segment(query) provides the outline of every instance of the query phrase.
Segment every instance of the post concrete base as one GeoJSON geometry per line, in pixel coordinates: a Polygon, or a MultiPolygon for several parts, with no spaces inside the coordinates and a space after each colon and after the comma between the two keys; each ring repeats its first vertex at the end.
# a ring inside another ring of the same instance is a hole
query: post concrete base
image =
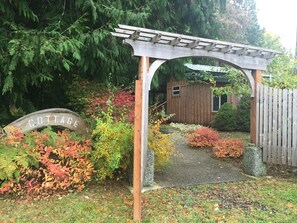
{"type": "Polygon", "coordinates": [[[250,175],[258,177],[259,176],[263,176],[267,175],[267,167],[265,163],[263,161],[263,153],[262,149],[257,147],[253,145],[249,145],[251,146],[246,147],[244,152],[243,165],[243,169],[244,173],[250,175]]]}
{"type": "MultiPolygon", "coordinates": [[[[154,152],[152,149],[148,149],[147,154],[147,164],[145,173],[144,178],[143,186],[145,187],[149,187],[153,185],[154,183],[154,152]]],[[[129,182],[132,186],[133,182],[133,164],[132,162],[129,168],[129,182]]],[[[133,161],[133,156],[131,153],[131,155],[133,161]]]]}

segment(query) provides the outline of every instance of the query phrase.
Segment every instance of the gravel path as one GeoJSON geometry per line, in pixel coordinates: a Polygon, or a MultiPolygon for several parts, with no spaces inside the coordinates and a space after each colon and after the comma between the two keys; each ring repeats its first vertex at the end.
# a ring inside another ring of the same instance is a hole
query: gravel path
{"type": "Polygon", "coordinates": [[[177,153],[172,159],[171,163],[167,166],[160,172],[155,173],[155,183],[162,187],[170,187],[192,185],[198,184],[213,183],[236,181],[251,180],[252,178],[242,174],[240,169],[236,168],[232,164],[215,159],[211,157],[206,153],[188,146],[183,136],[178,133],[174,133],[172,137],[175,143],[175,146],[177,153]]]}

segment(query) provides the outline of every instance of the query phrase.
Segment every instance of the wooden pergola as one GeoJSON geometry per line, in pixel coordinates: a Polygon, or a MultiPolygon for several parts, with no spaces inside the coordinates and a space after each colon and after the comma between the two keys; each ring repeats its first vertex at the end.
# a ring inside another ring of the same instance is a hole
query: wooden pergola
{"type": "Polygon", "coordinates": [[[261,71],[266,69],[270,61],[276,54],[281,54],[278,51],[251,46],[197,37],[172,33],[125,25],[119,25],[111,35],[122,38],[124,43],[130,45],[133,49],[134,56],[140,56],[138,81],[136,79],[135,94],[134,147],[134,164],[133,185],[134,207],[133,218],[137,221],[141,220],[141,193],[147,161],[148,133],[148,112],[150,84],[155,73],[162,64],[169,60],[187,57],[205,57],[210,58],[224,62],[242,71],[247,78],[251,89],[252,106],[251,109],[251,142],[255,144],[256,138],[256,108],[255,91],[257,83],[261,83],[261,71]],[[151,57],[153,60],[149,63],[151,57]]]}

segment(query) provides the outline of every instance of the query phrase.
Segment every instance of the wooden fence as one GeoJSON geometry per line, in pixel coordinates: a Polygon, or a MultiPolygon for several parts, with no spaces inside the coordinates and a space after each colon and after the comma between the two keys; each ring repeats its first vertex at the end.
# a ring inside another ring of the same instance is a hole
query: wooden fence
{"type": "Polygon", "coordinates": [[[256,141],[257,145],[263,148],[263,161],[272,164],[279,164],[291,166],[297,166],[297,90],[276,89],[260,84],[259,84],[257,88],[257,137],[256,141]]]}

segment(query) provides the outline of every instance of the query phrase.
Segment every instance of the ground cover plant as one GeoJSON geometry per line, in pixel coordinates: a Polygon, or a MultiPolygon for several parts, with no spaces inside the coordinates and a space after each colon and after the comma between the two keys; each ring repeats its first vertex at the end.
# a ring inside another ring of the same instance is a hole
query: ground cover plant
{"type": "MultiPolygon", "coordinates": [[[[200,185],[188,187],[176,188],[169,188],[146,192],[143,195],[143,222],[186,222],[273,222],[277,223],[290,222],[296,222],[297,218],[296,214],[297,208],[297,179],[295,175],[288,178],[282,178],[276,177],[258,180],[229,183],[200,185]]],[[[34,200],[27,197],[18,198],[8,197],[0,197],[0,222],[79,222],[132,222],[133,210],[133,197],[129,190],[121,182],[115,181],[109,181],[101,185],[94,185],[80,192],[77,192],[62,196],[58,195],[47,198],[34,200]]]]}
{"type": "Polygon", "coordinates": [[[169,124],[171,127],[180,131],[183,133],[187,133],[192,132],[198,128],[200,128],[204,126],[194,124],[190,124],[178,123],[173,123],[173,122],[169,124]]]}

